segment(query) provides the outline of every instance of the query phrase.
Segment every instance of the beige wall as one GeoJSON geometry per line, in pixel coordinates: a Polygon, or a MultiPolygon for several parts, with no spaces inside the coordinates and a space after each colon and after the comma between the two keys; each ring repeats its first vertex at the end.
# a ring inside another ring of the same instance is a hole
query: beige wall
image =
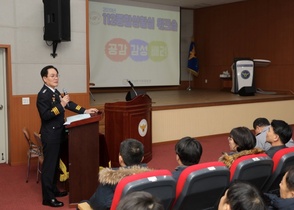
{"type": "Polygon", "coordinates": [[[290,124],[294,124],[294,100],[289,100],[285,101],[269,102],[220,106],[194,108],[158,111],[152,111],[152,139],[153,143],[165,142],[166,141],[176,140],[186,136],[198,137],[225,133],[229,133],[232,128],[240,126],[245,126],[252,129],[253,120],[258,117],[265,117],[270,120],[275,119],[281,119],[290,124]]]}

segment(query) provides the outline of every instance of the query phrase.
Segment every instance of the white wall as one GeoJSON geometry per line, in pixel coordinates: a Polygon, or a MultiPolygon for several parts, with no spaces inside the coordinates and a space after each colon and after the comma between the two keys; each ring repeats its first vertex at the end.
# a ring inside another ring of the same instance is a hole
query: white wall
{"type": "MultiPolygon", "coordinates": [[[[0,13],[0,44],[6,44],[11,46],[12,58],[12,95],[23,95],[36,94],[43,84],[40,75],[40,70],[46,65],[52,64],[58,68],[61,76],[60,80],[59,89],[66,88],[69,92],[78,93],[83,93],[87,91],[88,86],[87,82],[86,61],[86,0],[71,0],[71,42],[61,42],[58,46],[56,51],[58,55],[55,59],[50,55],[53,51],[52,46],[48,46],[43,39],[44,15],[43,0],[1,0],[0,13]]],[[[188,80],[187,61],[188,52],[191,36],[193,32],[193,10],[183,10],[181,17],[182,26],[181,29],[181,80],[188,80]]]]}
{"type": "Polygon", "coordinates": [[[40,70],[46,65],[52,64],[58,68],[61,75],[59,89],[66,87],[69,92],[80,93],[86,92],[88,87],[87,81],[86,62],[86,0],[71,0],[71,42],[61,42],[57,48],[58,57],[54,58],[50,55],[52,52],[52,46],[47,46],[43,38],[44,14],[43,0],[1,0],[0,13],[0,43],[10,45],[12,54],[12,91],[13,95],[17,95],[36,94],[43,84],[40,75],[40,70]]]}

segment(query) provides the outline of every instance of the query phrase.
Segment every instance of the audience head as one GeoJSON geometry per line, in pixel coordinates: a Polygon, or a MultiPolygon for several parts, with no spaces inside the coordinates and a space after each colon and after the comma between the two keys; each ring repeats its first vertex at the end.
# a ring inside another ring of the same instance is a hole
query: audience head
{"type": "Polygon", "coordinates": [[[256,187],[250,184],[245,182],[235,181],[229,187],[226,191],[224,195],[221,199],[219,203],[218,210],[266,210],[266,205],[260,192],[256,187]]]}
{"type": "Polygon", "coordinates": [[[266,140],[268,142],[273,146],[285,144],[291,139],[292,135],[292,130],[291,126],[286,123],[285,121],[281,120],[272,120],[270,127],[267,133],[266,140]]]}
{"type": "Polygon", "coordinates": [[[293,166],[289,168],[283,177],[281,182],[279,186],[280,186],[280,197],[285,199],[288,198],[294,198],[294,168],[293,166]]]}
{"type": "Polygon", "coordinates": [[[230,149],[233,151],[235,151],[239,152],[245,150],[249,150],[254,148],[256,144],[256,139],[254,135],[250,130],[249,128],[245,127],[236,127],[231,130],[230,135],[228,138],[229,142],[230,149]]]}
{"type": "Polygon", "coordinates": [[[180,164],[187,166],[198,164],[200,160],[202,153],[202,145],[196,139],[189,137],[184,137],[177,142],[175,146],[175,151],[177,155],[177,160],[179,163],[180,164]]]}
{"type": "Polygon", "coordinates": [[[119,203],[116,209],[117,210],[133,210],[131,209],[140,210],[164,210],[164,208],[162,204],[160,204],[158,200],[151,194],[147,192],[141,191],[135,191],[137,192],[133,192],[125,196],[119,203]]]}
{"type": "Polygon", "coordinates": [[[144,145],[139,141],[135,139],[127,139],[123,141],[122,141],[120,145],[119,162],[121,166],[131,166],[140,164],[143,160],[144,156],[144,145]]]}
{"type": "Polygon", "coordinates": [[[270,123],[268,119],[261,117],[260,118],[256,118],[253,123],[253,127],[254,129],[255,135],[260,134],[258,133],[262,132],[263,128],[270,125],[270,123]]]}

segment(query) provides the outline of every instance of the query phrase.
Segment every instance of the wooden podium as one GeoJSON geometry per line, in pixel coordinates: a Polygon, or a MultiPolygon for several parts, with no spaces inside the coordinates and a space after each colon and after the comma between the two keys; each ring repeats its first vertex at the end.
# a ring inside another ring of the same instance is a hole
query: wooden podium
{"type": "Polygon", "coordinates": [[[150,97],[146,94],[142,94],[137,96],[130,101],[117,102],[113,103],[105,103],[105,109],[104,107],[105,117],[105,137],[107,144],[108,152],[112,167],[118,167],[119,165],[118,159],[120,144],[122,141],[128,138],[132,138],[136,139],[140,141],[144,144],[144,161],[145,163],[149,162],[152,158],[152,145],[151,114],[152,102],[150,97]]]}
{"type": "Polygon", "coordinates": [[[68,150],[69,172],[69,206],[75,206],[79,202],[83,200],[88,199],[92,196],[96,189],[98,185],[99,161],[99,122],[102,118],[102,112],[97,114],[93,115],[89,118],[73,122],[65,127],[68,129],[68,150]]]}

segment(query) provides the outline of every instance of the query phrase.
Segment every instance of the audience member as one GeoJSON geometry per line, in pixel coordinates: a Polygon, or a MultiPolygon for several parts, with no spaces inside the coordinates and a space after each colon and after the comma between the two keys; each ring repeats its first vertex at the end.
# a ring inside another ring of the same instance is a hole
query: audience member
{"type": "Polygon", "coordinates": [[[237,181],[238,182],[233,182],[230,186],[226,191],[224,195],[220,200],[218,208],[218,210],[266,210],[266,205],[261,194],[258,189],[254,186],[250,184],[245,182],[237,181]]]}
{"type": "Polygon", "coordinates": [[[140,164],[143,160],[144,156],[144,145],[140,141],[133,139],[127,139],[120,143],[119,162],[121,167],[117,168],[105,168],[99,172],[99,185],[96,191],[88,201],[85,201],[95,210],[105,210],[110,208],[112,201],[115,189],[119,181],[123,178],[127,176],[152,170],[147,167],[147,164],[140,164]]]}
{"type": "Polygon", "coordinates": [[[176,159],[179,165],[172,173],[173,178],[177,181],[182,171],[188,166],[194,165],[199,163],[202,153],[202,145],[196,139],[189,137],[184,137],[177,142],[175,146],[176,159]]]}
{"type": "Polygon", "coordinates": [[[238,158],[247,155],[263,153],[264,152],[262,149],[258,148],[254,148],[256,144],[256,139],[254,135],[250,130],[249,128],[245,127],[237,127],[232,129],[228,138],[229,144],[229,145],[231,152],[227,153],[224,153],[219,159],[219,161],[221,161],[229,168],[230,168],[233,162],[238,158]]]}
{"type": "Polygon", "coordinates": [[[271,124],[266,136],[266,141],[270,143],[271,145],[270,150],[269,148],[266,152],[266,154],[272,158],[277,151],[279,150],[287,147],[285,144],[291,139],[292,135],[292,129],[285,121],[279,120],[272,120],[271,124]]]}
{"type": "Polygon", "coordinates": [[[271,144],[267,142],[266,141],[266,135],[268,130],[270,126],[270,123],[268,119],[261,117],[260,118],[256,118],[253,123],[253,126],[256,138],[256,145],[255,147],[263,149],[265,151],[267,151],[271,146],[271,144]]]}
{"type": "MultiPolygon", "coordinates": [[[[266,141],[266,135],[268,131],[270,126],[270,122],[266,118],[260,117],[261,118],[256,118],[253,123],[253,126],[256,137],[256,147],[260,148],[266,151],[271,147],[271,145],[270,143],[266,141]]],[[[292,147],[294,146],[294,142],[292,138],[286,143],[287,148],[288,147],[292,147]]]]}
{"type": "Polygon", "coordinates": [[[116,209],[117,210],[160,210],[164,210],[164,209],[163,205],[159,202],[157,198],[156,198],[151,194],[147,192],[141,191],[136,191],[138,192],[133,192],[125,196],[119,203],[116,209]]]}
{"type": "Polygon", "coordinates": [[[283,177],[283,178],[280,184],[280,197],[274,194],[265,193],[265,195],[268,201],[268,209],[271,210],[290,210],[294,209],[294,168],[292,165],[287,171],[283,177]]]}

